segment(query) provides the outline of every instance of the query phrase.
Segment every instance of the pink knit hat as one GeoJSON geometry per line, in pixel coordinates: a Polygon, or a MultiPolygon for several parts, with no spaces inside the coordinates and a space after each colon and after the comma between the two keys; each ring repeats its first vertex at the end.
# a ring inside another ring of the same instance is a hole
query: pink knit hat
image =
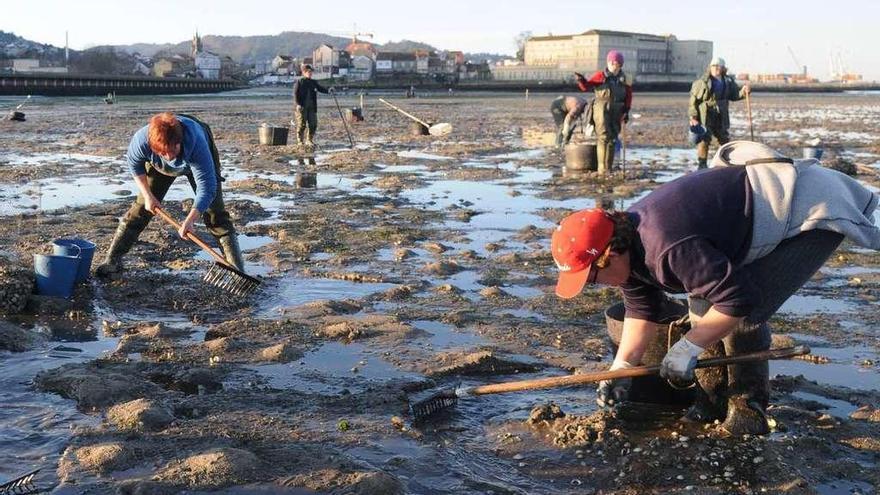
{"type": "Polygon", "coordinates": [[[606,58],[606,62],[615,61],[621,66],[625,65],[624,64],[624,59],[623,54],[616,50],[612,50],[608,52],[606,58]]]}

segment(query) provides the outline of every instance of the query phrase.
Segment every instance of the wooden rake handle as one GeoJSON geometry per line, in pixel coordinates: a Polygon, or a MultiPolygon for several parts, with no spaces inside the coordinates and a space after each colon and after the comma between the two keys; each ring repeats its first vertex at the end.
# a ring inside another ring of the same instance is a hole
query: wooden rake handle
{"type": "MultiPolygon", "coordinates": [[[[641,366],[633,368],[573,375],[569,375],[530,380],[525,380],[478,386],[468,390],[468,395],[480,395],[550,388],[558,388],[597,382],[605,380],[653,375],[659,373],[660,366],[641,366]]],[[[712,358],[697,361],[696,368],[702,368],[775,359],[786,359],[801,355],[809,354],[810,350],[808,346],[800,345],[799,346],[789,347],[738,355],[712,358]]]]}
{"type": "Polygon", "coordinates": [[[378,99],[378,100],[393,109],[428,128],[432,127],[422,120],[412,115],[381,98],[378,99]]]}
{"type": "Polygon", "coordinates": [[[745,95],[747,110],[748,120],[750,135],[750,140],[754,142],[754,132],[753,127],[751,107],[750,100],[750,91],[745,95]]]}
{"type": "MultiPolygon", "coordinates": [[[[189,240],[197,245],[212,256],[217,261],[225,266],[229,266],[229,264],[224,257],[219,254],[210,246],[201,239],[193,232],[187,232],[187,240],[189,240]]],[[[178,231],[180,230],[181,226],[179,222],[178,222],[161,208],[156,206],[154,209],[157,216],[158,216],[171,225],[178,231]]]]}

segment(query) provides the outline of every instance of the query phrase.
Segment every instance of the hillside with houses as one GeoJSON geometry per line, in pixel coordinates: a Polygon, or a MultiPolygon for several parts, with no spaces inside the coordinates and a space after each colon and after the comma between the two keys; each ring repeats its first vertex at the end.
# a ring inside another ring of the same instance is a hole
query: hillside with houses
{"type": "Polygon", "coordinates": [[[10,33],[0,32],[0,73],[66,73],[146,76],[180,78],[233,79],[254,84],[289,84],[299,75],[301,64],[314,65],[316,79],[333,78],[342,83],[409,84],[456,82],[462,80],[488,79],[490,74],[487,59],[496,59],[502,56],[482,54],[480,60],[474,60],[461,50],[440,50],[425,43],[409,40],[379,44],[363,39],[373,36],[356,34],[349,38],[313,33],[286,32],[272,36],[203,36],[196,32],[190,41],[174,44],[138,44],[119,46],[101,46],[79,51],[30,41],[10,33]]]}

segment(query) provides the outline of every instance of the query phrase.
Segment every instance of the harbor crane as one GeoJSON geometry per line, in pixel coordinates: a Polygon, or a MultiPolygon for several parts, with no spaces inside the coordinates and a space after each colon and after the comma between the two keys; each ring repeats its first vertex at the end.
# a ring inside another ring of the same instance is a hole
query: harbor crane
{"type": "Polygon", "coordinates": [[[795,54],[793,50],[790,46],[787,46],[787,49],[792,59],[796,65],[797,69],[803,76],[807,77],[807,66],[800,63],[795,54]]]}

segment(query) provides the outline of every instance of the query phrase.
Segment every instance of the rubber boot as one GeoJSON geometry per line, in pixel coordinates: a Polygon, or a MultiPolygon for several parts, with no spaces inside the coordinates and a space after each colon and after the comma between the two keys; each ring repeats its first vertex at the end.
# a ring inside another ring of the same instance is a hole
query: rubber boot
{"type": "Polygon", "coordinates": [[[596,147],[597,163],[597,173],[601,174],[605,174],[610,172],[610,170],[606,168],[606,161],[605,157],[607,149],[607,147],[603,142],[598,142],[596,147]]]}
{"type": "Polygon", "coordinates": [[[240,271],[244,271],[244,264],[236,233],[234,233],[218,238],[223,254],[227,262],[240,271]]]}
{"type": "Polygon", "coordinates": [[[707,168],[708,152],[709,144],[704,141],[700,141],[697,145],[698,169],[703,169],[707,168]]]}
{"type": "MultiPolygon", "coordinates": [[[[769,363],[764,361],[727,366],[728,383],[727,388],[727,416],[721,428],[729,434],[738,436],[743,434],[760,435],[769,433],[766,411],[769,401],[770,390],[769,381],[769,363]]],[[[755,324],[744,321],[723,341],[727,355],[735,355],[769,350],[771,342],[770,330],[766,322],[755,324]]]]}
{"type": "Polygon", "coordinates": [[[119,225],[115,233],[109,249],[102,264],[97,267],[95,271],[96,276],[103,278],[107,278],[114,274],[120,273],[123,269],[122,258],[134,245],[144,227],[138,228],[121,219],[119,225]]]}
{"type": "Polygon", "coordinates": [[[609,173],[613,171],[614,169],[613,165],[614,161],[615,149],[615,144],[613,141],[606,144],[605,148],[606,147],[604,155],[605,165],[605,170],[609,173]]]}

